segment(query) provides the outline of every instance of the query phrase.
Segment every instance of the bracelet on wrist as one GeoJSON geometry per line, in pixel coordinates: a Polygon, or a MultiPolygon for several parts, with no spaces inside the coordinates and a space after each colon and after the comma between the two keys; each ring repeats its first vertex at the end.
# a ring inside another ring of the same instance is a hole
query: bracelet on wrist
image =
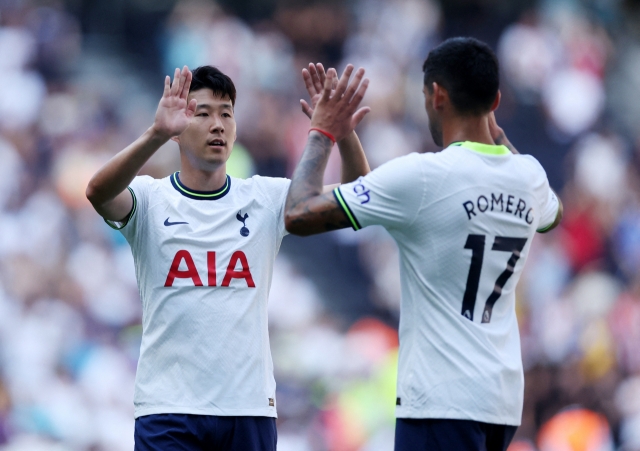
{"type": "Polygon", "coordinates": [[[309,133],[312,131],[316,131],[324,135],[329,138],[332,142],[334,145],[336,142],[336,140],[334,136],[330,133],[318,128],[312,127],[311,129],[310,127],[309,133]]]}

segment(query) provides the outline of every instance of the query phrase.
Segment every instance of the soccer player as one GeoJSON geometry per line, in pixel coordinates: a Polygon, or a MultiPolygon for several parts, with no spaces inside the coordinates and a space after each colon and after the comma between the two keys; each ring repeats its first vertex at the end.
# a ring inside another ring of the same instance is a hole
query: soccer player
{"type": "MultiPolygon", "coordinates": [[[[234,112],[236,91],[232,80],[214,67],[204,66],[191,71],[185,66],[182,70],[176,69],[173,82],[167,77],[153,124],[142,136],[107,162],[93,177],[87,188],[87,196],[97,211],[110,225],[120,230],[131,246],[143,308],[143,333],[135,387],[135,450],[178,450],[275,451],[277,438],[275,420],[276,414],[275,383],[267,327],[267,302],[275,257],[285,232],[283,212],[290,180],[255,176],[245,181],[226,175],[226,163],[236,139],[234,112]],[[181,170],[158,181],[148,176],[136,176],[148,158],[170,139],[179,143],[181,170]]],[[[342,181],[353,180],[370,171],[356,135],[351,133],[339,145],[343,163],[342,181]]],[[[304,101],[307,113],[313,109],[304,101]]]]}
{"type": "Polygon", "coordinates": [[[322,173],[334,139],[340,139],[360,121],[367,110],[358,109],[363,89],[348,91],[343,79],[333,96],[329,89],[337,74],[328,71],[325,88],[312,117],[311,126],[324,132],[311,132],[302,159],[294,173],[285,209],[285,225],[292,234],[307,235],[349,226],[356,230],[376,223],[387,228],[399,247],[402,289],[395,450],[505,451],[521,421],[524,382],[515,305],[515,289],[536,231],[545,232],[555,227],[561,219],[562,205],[550,187],[544,170],[534,157],[510,153],[505,137],[492,116],[500,101],[498,61],[489,46],[472,38],[453,38],[432,49],[424,64],[424,93],[430,131],[436,144],[445,148],[440,153],[412,154],[390,161],[356,181],[336,188],[333,193],[322,194],[322,173]]]}

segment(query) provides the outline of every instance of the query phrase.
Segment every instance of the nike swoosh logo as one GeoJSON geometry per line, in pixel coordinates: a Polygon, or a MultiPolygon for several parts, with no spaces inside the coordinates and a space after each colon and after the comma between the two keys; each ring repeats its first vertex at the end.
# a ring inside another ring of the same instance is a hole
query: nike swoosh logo
{"type": "Polygon", "coordinates": [[[169,216],[164,222],[164,226],[171,226],[181,224],[188,224],[188,222],[169,222],[169,216]]]}

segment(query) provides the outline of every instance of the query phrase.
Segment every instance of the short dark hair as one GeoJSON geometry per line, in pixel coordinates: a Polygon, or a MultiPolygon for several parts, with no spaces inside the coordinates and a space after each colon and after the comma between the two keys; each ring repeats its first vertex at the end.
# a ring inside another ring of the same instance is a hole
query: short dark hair
{"type": "Polygon", "coordinates": [[[435,82],[447,90],[450,99],[454,107],[460,114],[479,115],[489,112],[499,90],[499,69],[498,60],[492,49],[485,43],[474,38],[464,37],[449,38],[430,51],[423,65],[424,81],[425,86],[432,92],[432,83],[435,82]]]}
{"type": "Polygon", "coordinates": [[[230,98],[232,105],[235,105],[236,95],[236,89],[232,80],[217,68],[213,66],[200,66],[192,71],[192,80],[189,91],[190,92],[196,91],[202,89],[208,89],[212,90],[215,96],[225,97],[227,96],[230,98]]]}

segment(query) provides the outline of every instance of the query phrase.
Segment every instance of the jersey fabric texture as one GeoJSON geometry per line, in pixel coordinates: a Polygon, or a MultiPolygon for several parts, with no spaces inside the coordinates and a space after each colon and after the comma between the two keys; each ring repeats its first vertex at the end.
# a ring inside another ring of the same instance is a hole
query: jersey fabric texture
{"type": "Polygon", "coordinates": [[[143,310],[141,351],[137,369],[134,401],[136,418],[144,415],[173,413],[227,416],[259,416],[276,417],[275,388],[267,325],[267,306],[274,261],[284,235],[284,205],[290,180],[257,176],[244,180],[227,176],[226,185],[216,192],[192,191],[180,182],[178,172],[169,177],[157,180],[147,176],[136,177],[129,187],[134,197],[133,211],[125,224],[116,224],[131,246],[143,310]]]}
{"type": "Polygon", "coordinates": [[[136,419],[134,432],[135,446],[134,451],[178,450],[185,451],[219,450],[223,451],[276,451],[277,435],[275,418],[243,416],[239,417],[178,414],[158,414],[140,417],[136,419]]]}
{"type": "Polygon", "coordinates": [[[555,220],[559,203],[540,164],[531,156],[511,154],[506,147],[465,142],[452,145],[438,153],[412,154],[392,160],[363,177],[335,189],[333,193],[356,229],[372,225],[382,225],[389,231],[399,247],[402,296],[399,332],[400,340],[396,417],[401,418],[438,418],[472,420],[493,424],[519,425],[521,420],[524,381],[518,328],[515,310],[515,289],[536,231],[549,227],[555,220]]]}

